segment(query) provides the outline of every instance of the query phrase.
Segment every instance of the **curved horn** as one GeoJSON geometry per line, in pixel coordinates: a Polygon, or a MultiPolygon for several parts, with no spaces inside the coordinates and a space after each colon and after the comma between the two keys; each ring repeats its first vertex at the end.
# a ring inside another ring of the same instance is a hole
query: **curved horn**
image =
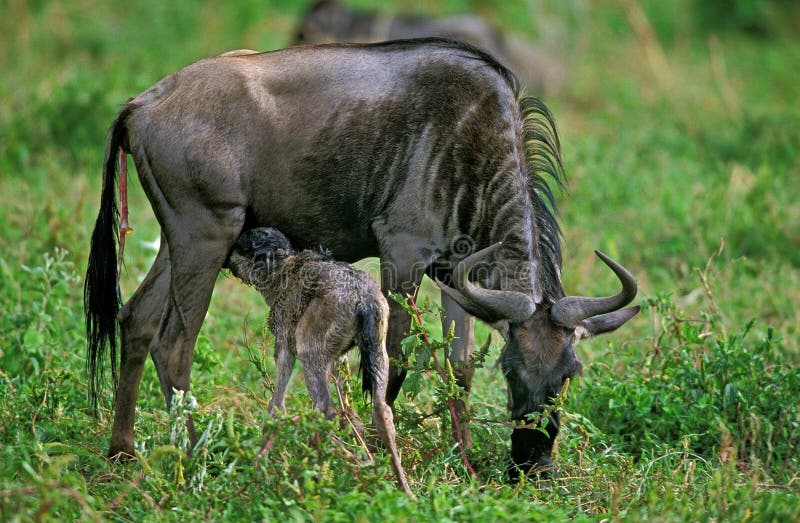
{"type": "Polygon", "coordinates": [[[468,312],[486,321],[491,322],[506,320],[513,322],[519,322],[529,318],[535,310],[535,304],[531,296],[521,292],[486,289],[477,286],[470,282],[468,276],[473,266],[482,258],[488,255],[502,245],[501,241],[474,253],[458,263],[453,272],[453,288],[449,288],[439,281],[437,281],[442,290],[468,312]]]}
{"type": "Polygon", "coordinates": [[[594,336],[616,330],[640,311],[640,305],[635,307],[627,308],[596,316],[583,320],[582,325],[585,329],[586,335],[581,338],[594,336]]]}
{"type": "Polygon", "coordinates": [[[573,296],[564,297],[554,304],[551,309],[551,317],[553,321],[565,327],[574,328],[587,318],[615,311],[629,303],[634,299],[637,293],[637,284],[635,279],[628,270],[601,252],[595,250],[596,255],[618,276],[623,288],[619,293],[613,296],[600,298],[573,296]]]}

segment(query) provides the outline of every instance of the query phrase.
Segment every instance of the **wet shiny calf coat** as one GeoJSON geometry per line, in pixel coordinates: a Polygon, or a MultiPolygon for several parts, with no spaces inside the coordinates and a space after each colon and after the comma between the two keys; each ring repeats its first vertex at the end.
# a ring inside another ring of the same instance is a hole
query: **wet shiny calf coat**
{"type": "Polygon", "coordinates": [[[256,228],[244,232],[235,243],[228,262],[232,273],[246,283],[258,289],[270,307],[269,326],[275,338],[276,377],[274,393],[269,405],[270,413],[275,409],[285,410],[284,400],[296,358],[302,362],[304,376],[314,407],[331,418],[336,412],[329,391],[328,382],[334,363],[354,346],[360,348],[363,392],[372,394],[374,424],[383,443],[391,455],[391,461],[401,488],[411,495],[396,445],[392,411],[385,401],[389,364],[385,343],[388,324],[389,307],[377,284],[366,273],[357,270],[344,263],[337,263],[318,251],[307,250],[296,252],[282,232],[269,228],[256,228]]]}

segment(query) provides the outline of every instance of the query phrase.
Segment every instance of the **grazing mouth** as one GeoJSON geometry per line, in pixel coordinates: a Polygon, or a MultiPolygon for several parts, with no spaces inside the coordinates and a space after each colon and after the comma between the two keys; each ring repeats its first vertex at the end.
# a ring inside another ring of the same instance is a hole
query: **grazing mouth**
{"type": "Polygon", "coordinates": [[[531,428],[525,427],[515,428],[511,434],[511,455],[512,461],[508,470],[509,479],[516,482],[520,474],[537,477],[542,479],[552,477],[554,469],[553,462],[551,458],[553,446],[560,427],[560,416],[556,410],[547,417],[545,425],[531,428]]]}

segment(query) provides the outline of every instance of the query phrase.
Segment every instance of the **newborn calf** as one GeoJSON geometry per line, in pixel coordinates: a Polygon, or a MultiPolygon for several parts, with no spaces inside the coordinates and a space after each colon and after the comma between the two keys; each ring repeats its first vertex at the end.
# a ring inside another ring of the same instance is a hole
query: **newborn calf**
{"type": "Polygon", "coordinates": [[[332,261],[324,254],[312,250],[295,251],[287,239],[280,231],[270,228],[256,228],[244,232],[235,243],[227,264],[234,275],[259,290],[270,308],[269,326],[275,338],[276,377],[274,393],[269,405],[270,413],[276,408],[284,410],[284,400],[296,356],[302,363],[304,376],[314,407],[330,418],[336,413],[328,387],[328,379],[334,363],[356,344],[360,349],[363,392],[372,394],[374,424],[383,443],[390,453],[392,465],[402,490],[412,495],[403,470],[396,445],[392,411],[385,401],[389,362],[385,345],[389,307],[378,286],[368,275],[345,264],[332,261]]]}

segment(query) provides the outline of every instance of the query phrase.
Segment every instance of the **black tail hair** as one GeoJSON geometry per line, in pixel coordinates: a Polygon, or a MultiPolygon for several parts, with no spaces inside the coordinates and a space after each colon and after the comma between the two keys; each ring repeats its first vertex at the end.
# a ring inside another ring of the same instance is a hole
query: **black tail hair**
{"type": "Polygon", "coordinates": [[[380,308],[374,302],[361,302],[356,310],[357,326],[356,340],[360,351],[360,372],[362,380],[362,391],[365,396],[372,394],[375,381],[376,365],[374,355],[381,351],[381,344],[379,336],[380,314],[380,308]]]}
{"type": "Polygon", "coordinates": [[[92,410],[96,415],[98,398],[104,379],[102,360],[107,344],[110,348],[111,371],[114,384],[117,384],[117,315],[121,305],[121,297],[118,285],[117,253],[119,220],[119,212],[115,189],[117,177],[117,163],[118,153],[127,138],[126,120],[133,109],[127,105],[120,113],[110,128],[105,151],[103,173],[103,182],[100,207],[91,239],[91,244],[84,287],[84,307],[87,341],[87,368],[89,376],[89,400],[92,410]]]}

